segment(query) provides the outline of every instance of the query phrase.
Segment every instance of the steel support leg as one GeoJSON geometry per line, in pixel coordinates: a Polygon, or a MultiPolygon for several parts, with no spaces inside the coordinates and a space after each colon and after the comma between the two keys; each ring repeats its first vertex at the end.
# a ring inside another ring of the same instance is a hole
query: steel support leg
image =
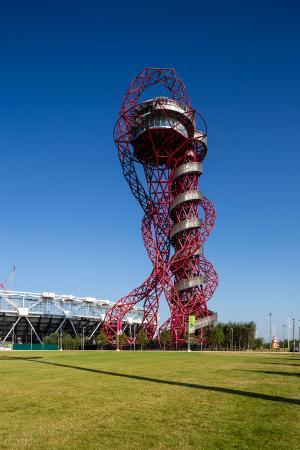
{"type": "Polygon", "coordinates": [[[28,322],[32,330],[36,336],[42,346],[42,342],[37,333],[35,329],[30,321],[28,317],[26,317],[26,319],[28,322]]]}
{"type": "Polygon", "coordinates": [[[100,326],[100,325],[104,322],[100,321],[95,328],[91,335],[89,336],[88,340],[90,340],[96,332],[100,326]]]}
{"type": "Polygon", "coordinates": [[[8,333],[3,340],[3,344],[4,343],[14,329],[19,321],[20,321],[21,317],[18,317],[18,318],[15,323],[14,323],[12,327],[8,333]]]}

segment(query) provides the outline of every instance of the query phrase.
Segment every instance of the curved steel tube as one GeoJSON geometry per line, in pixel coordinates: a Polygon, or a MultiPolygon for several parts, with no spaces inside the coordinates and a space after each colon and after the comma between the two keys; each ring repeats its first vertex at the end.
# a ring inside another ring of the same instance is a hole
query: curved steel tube
{"type": "Polygon", "coordinates": [[[202,245],[199,249],[198,247],[197,249],[193,254],[193,256],[203,255],[203,249],[202,245]]]}

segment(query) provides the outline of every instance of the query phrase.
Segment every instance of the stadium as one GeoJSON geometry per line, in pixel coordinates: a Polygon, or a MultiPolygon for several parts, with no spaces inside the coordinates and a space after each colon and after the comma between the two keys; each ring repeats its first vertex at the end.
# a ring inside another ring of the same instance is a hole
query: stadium
{"type": "MultiPolygon", "coordinates": [[[[110,300],[98,299],[91,297],[78,297],[71,295],[59,295],[52,292],[47,292],[37,293],[0,290],[0,347],[6,348],[10,348],[12,344],[26,344],[31,343],[38,344],[42,344],[45,337],[53,333],[68,333],[72,336],[85,336],[87,340],[93,339],[100,327],[108,310],[113,304],[110,300]]],[[[124,319],[124,326],[128,328],[128,333],[134,333],[142,318],[142,308],[135,308],[128,313],[124,319]]]]}

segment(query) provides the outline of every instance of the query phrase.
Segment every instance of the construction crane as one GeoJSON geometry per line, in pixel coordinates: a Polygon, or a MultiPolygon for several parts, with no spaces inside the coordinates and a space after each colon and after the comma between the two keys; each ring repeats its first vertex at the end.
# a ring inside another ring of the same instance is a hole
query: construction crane
{"type": "Polygon", "coordinates": [[[1,283],[0,284],[0,289],[5,290],[11,290],[11,287],[14,279],[16,268],[16,266],[13,266],[10,272],[7,282],[5,284],[6,284],[6,288],[5,285],[1,283]]]}

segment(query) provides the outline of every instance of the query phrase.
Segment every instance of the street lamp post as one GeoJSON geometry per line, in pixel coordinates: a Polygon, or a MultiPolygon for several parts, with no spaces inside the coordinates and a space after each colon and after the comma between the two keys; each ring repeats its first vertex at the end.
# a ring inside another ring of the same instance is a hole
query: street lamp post
{"type": "Polygon", "coordinates": [[[288,318],[287,331],[287,347],[289,351],[290,348],[290,329],[291,327],[290,322],[290,318],[288,318]]]}
{"type": "Polygon", "coordinates": [[[190,345],[190,324],[188,321],[188,347],[187,351],[190,352],[191,352],[190,345]]]}
{"type": "Polygon", "coordinates": [[[85,327],[83,327],[82,332],[82,349],[84,352],[85,348],[85,327]]]}
{"type": "Polygon", "coordinates": [[[231,332],[231,351],[233,351],[233,328],[230,328],[231,332]]]}
{"type": "Polygon", "coordinates": [[[201,326],[201,353],[203,350],[203,329],[201,326]]]}
{"type": "Polygon", "coordinates": [[[122,325],[120,328],[120,320],[118,320],[117,323],[117,331],[116,342],[117,346],[116,351],[120,351],[119,344],[119,338],[120,330],[122,329],[122,325]]]}
{"type": "Polygon", "coordinates": [[[293,356],[295,352],[295,320],[293,317],[293,356]]]}
{"type": "Polygon", "coordinates": [[[270,311],[269,315],[270,321],[270,342],[269,347],[271,351],[272,345],[272,314],[270,311]]]}
{"type": "Polygon", "coordinates": [[[130,342],[130,350],[132,350],[132,326],[130,322],[129,324],[129,328],[130,342]]]}
{"type": "Polygon", "coordinates": [[[285,349],[285,333],[284,332],[285,324],[282,324],[283,330],[283,352],[285,349]]]}
{"type": "Polygon", "coordinates": [[[60,334],[60,351],[64,350],[63,349],[63,344],[62,333],[62,329],[61,327],[60,334]]]}

